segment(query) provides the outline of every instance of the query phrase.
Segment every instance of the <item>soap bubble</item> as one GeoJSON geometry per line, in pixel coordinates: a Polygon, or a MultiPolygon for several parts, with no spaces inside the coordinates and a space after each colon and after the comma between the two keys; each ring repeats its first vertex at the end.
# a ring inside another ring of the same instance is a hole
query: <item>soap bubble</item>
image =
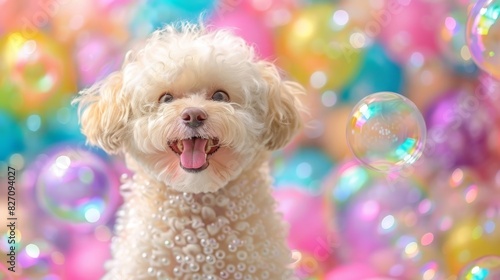
{"type": "Polygon", "coordinates": [[[347,138],[349,146],[355,157],[366,165],[376,170],[386,172],[398,171],[407,166],[412,164],[419,159],[422,154],[425,145],[426,133],[426,126],[423,118],[416,106],[408,99],[398,94],[389,92],[379,92],[368,96],[361,100],[353,109],[349,118],[347,126],[347,138]]]}
{"type": "Polygon", "coordinates": [[[466,30],[467,41],[472,58],[477,65],[482,69],[498,79],[500,78],[500,20],[498,20],[500,16],[500,0],[478,0],[471,11],[467,24],[467,32],[466,30]]]}
{"type": "Polygon", "coordinates": [[[45,162],[36,180],[36,197],[38,202],[47,213],[56,218],[65,222],[74,224],[93,223],[100,224],[108,221],[114,210],[118,199],[118,180],[117,176],[98,155],[86,150],[79,149],[63,148],[51,153],[45,162]]]}

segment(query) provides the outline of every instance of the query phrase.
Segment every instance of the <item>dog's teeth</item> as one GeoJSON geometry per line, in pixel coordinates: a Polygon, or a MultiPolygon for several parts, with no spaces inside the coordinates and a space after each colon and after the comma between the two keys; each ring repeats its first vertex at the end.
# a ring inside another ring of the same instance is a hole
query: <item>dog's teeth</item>
{"type": "Polygon", "coordinates": [[[182,141],[179,140],[177,143],[177,146],[180,152],[183,152],[183,145],[182,141]]]}
{"type": "Polygon", "coordinates": [[[206,144],[205,148],[205,152],[208,153],[211,149],[211,144],[212,144],[210,139],[209,139],[206,144]]]}

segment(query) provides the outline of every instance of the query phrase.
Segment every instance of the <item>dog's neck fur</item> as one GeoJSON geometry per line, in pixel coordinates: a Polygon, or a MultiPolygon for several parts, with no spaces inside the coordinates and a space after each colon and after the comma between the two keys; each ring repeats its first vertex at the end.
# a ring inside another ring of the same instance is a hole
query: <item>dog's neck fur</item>
{"type": "Polygon", "coordinates": [[[289,251],[285,243],[286,234],[281,216],[275,212],[275,202],[271,194],[271,180],[268,169],[268,152],[255,157],[255,161],[246,168],[241,175],[216,192],[194,194],[178,192],[159,182],[150,181],[145,172],[136,165],[128,163],[136,172],[132,179],[125,182],[121,189],[126,203],[119,213],[116,227],[117,235],[112,244],[114,256],[109,266],[112,270],[108,274],[108,279],[158,279],[164,276],[170,279],[196,279],[202,275],[215,277],[202,279],[292,279],[290,270],[283,271],[291,261],[289,251]],[[125,243],[133,242],[131,252],[131,246],[120,246],[125,243]]]}

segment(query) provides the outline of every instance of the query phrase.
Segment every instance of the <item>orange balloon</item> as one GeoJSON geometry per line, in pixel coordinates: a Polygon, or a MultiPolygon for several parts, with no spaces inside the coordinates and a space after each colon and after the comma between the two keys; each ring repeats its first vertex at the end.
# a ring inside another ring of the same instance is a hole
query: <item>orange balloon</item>
{"type": "Polygon", "coordinates": [[[445,64],[440,60],[436,58],[431,58],[424,61],[422,65],[418,66],[412,66],[408,67],[407,76],[407,81],[405,92],[405,96],[412,100],[419,109],[424,112],[433,101],[442,93],[456,85],[456,80],[453,75],[453,74],[445,64]]]}
{"type": "Polygon", "coordinates": [[[58,7],[58,12],[51,17],[52,27],[52,33],[54,37],[68,45],[74,45],[79,38],[89,33],[96,33],[107,34],[113,37],[116,41],[124,43],[128,40],[129,34],[126,28],[129,20],[125,11],[117,11],[107,14],[101,9],[96,8],[94,1],[63,1],[49,0],[57,3],[62,2],[58,7]]]}
{"type": "Polygon", "coordinates": [[[348,120],[352,107],[348,106],[343,106],[341,107],[335,107],[332,111],[328,113],[324,120],[325,130],[324,134],[320,141],[323,148],[330,156],[337,161],[341,161],[348,158],[351,158],[352,156],[347,143],[346,134],[346,127],[348,120]]]}

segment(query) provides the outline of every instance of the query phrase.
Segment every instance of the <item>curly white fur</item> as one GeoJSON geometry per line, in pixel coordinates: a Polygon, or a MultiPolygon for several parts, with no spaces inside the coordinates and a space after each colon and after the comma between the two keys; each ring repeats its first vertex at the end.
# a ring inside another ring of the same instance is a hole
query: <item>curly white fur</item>
{"type": "Polygon", "coordinates": [[[258,60],[252,47],[226,30],[211,31],[202,26],[187,23],[180,26],[169,26],[154,33],[141,50],[128,53],[121,71],[113,73],[105,80],[82,92],[75,102],[79,103],[82,130],[90,143],[101,147],[110,154],[121,153],[126,154],[127,164],[136,174],[122,186],[125,202],[120,211],[112,246],[113,258],[107,265],[107,279],[291,279],[289,252],[285,245],[285,228],[279,215],[275,214],[275,204],[270,194],[270,179],[267,164],[270,151],[283,147],[301,127],[299,111],[301,106],[296,96],[304,91],[297,83],[282,80],[278,71],[272,63],[258,60]],[[206,158],[206,169],[199,172],[189,172],[180,165],[180,156],[171,145],[193,137],[218,140],[218,150],[206,158]],[[181,114],[187,107],[203,109],[208,117],[200,127],[191,128],[182,121],[181,114]],[[218,89],[227,92],[230,102],[214,101],[211,97],[218,89]],[[174,99],[168,103],[161,103],[158,98],[168,92],[174,99]]]}

